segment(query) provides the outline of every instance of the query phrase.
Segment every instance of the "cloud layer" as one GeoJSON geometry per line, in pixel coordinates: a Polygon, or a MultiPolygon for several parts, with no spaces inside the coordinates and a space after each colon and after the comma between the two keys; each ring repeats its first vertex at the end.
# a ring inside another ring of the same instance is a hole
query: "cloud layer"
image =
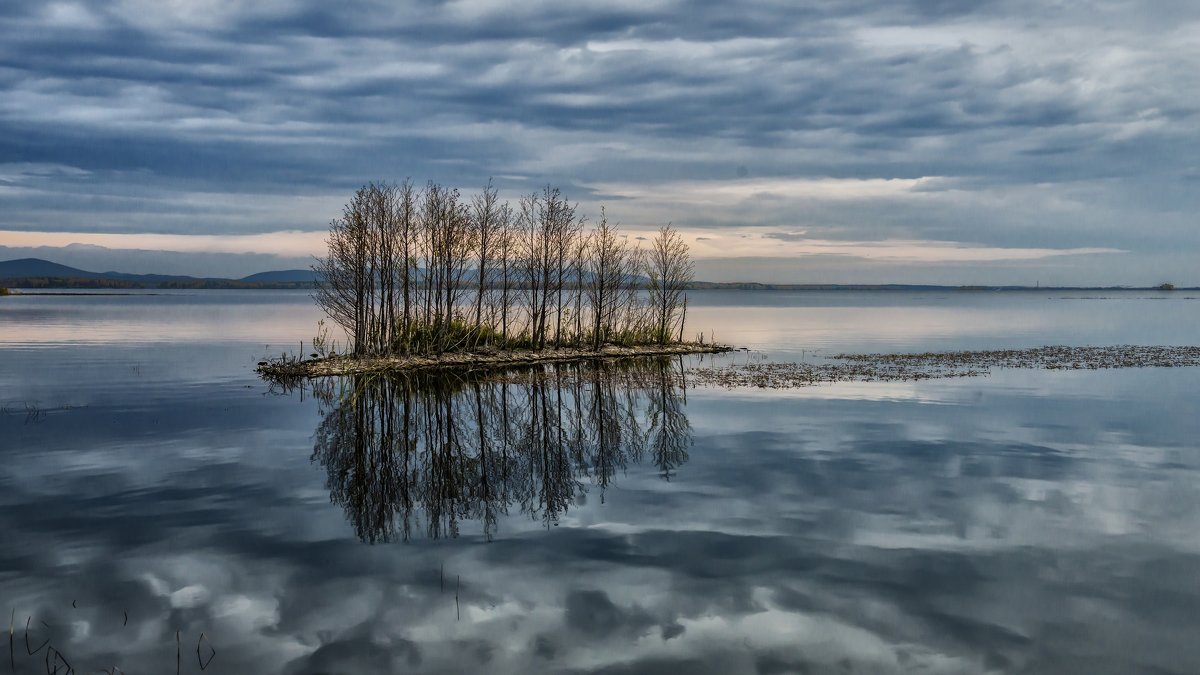
{"type": "Polygon", "coordinates": [[[815,240],[949,242],[971,249],[1120,249],[1121,273],[1102,255],[1078,271],[1132,283],[1174,274],[1187,283],[1190,266],[1163,267],[1164,254],[1200,248],[1193,216],[1200,204],[1198,43],[1200,11],[1194,3],[1167,0],[1149,12],[1141,2],[1113,0],[1071,4],[1025,1],[784,3],[646,2],[615,3],[381,2],[334,10],[326,2],[124,1],[104,5],[16,1],[0,12],[0,231],[229,235],[321,230],[355,186],[370,179],[429,178],[469,188],[493,176],[510,197],[548,181],[559,184],[591,214],[603,203],[627,226],[644,229],[669,220],[688,231],[747,226],[808,234],[815,240]]]}

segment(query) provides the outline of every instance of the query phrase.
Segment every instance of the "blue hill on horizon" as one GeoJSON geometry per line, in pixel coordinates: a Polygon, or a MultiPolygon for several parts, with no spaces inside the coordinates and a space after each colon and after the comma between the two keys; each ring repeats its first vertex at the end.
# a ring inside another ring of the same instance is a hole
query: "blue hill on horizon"
{"type": "Polygon", "coordinates": [[[320,275],[312,270],[300,269],[292,269],[290,270],[282,270],[261,272],[240,278],[240,281],[255,283],[309,283],[317,281],[320,275]]]}
{"type": "Polygon", "coordinates": [[[88,285],[114,283],[124,287],[157,286],[166,284],[195,285],[207,287],[238,286],[244,287],[278,285],[292,286],[312,284],[318,276],[310,270],[283,270],[258,273],[239,279],[160,274],[136,274],[113,271],[97,272],[84,270],[37,258],[23,258],[0,262],[0,280],[10,285],[20,285],[21,280],[40,280],[39,285],[60,286],[79,285],[83,282],[92,282],[88,285]]]}
{"type": "Polygon", "coordinates": [[[84,278],[99,278],[105,276],[101,273],[91,272],[36,258],[23,258],[0,262],[0,278],[39,277],[84,278]]]}

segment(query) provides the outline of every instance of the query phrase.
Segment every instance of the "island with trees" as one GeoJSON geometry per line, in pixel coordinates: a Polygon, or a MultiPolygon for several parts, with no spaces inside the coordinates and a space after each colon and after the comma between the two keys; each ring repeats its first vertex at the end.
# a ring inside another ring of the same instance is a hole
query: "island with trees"
{"type": "Polygon", "coordinates": [[[671,225],[661,227],[645,248],[619,231],[602,210],[598,221],[590,225],[558,189],[551,186],[521,197],[515,207],[501,199],[491,181],[477,194],[468,196],[432,181],[420,188],[408,179],[398,184],[372,183],[360,188],[329,228],[327,253],[313,267],[320,277],[313,297],[326,315],[346,335],[342,345],[330,337],[330,326],[321,321],[309,354],[287,355],[259,363],[258,370],[267,377],[298,377],[438,368],[487,367],[604,358],[729,351],[700,334],[686,340],[687,289],[694,272],[687,243],[671,225]]]}

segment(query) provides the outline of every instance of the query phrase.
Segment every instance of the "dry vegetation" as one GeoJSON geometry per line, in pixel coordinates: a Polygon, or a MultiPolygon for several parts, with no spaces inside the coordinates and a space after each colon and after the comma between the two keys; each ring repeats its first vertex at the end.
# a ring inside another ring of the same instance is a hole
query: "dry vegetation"
{"type": "Polygon", "coordinates": [[[720,367],[691,369],[687,374],[692,385],[706,386],[785,389],[835,382],[906,381],[987,375],[994,369],[1016,368],[1058,370],[1088,370],[1155,367],[1200,367],[1200,346],[1143,346],[1123,345],[1102,347],[1049,346],[1029,349],[914,353],[886,354],[836,354],[826,363],[772,363],[763,361],[720,367]]]}
{"type": "Polygon", "coordinates": [[[259,363],[257,371],[269,379],[281,381],[303,378],[375,373],[425,372],[439,370],[461,373],[476,370],[497,370],[514,367],[602,359],[633,359],[703,353],[717,353],[729,351],[730,346],[693,343],[674,343],[630,346],[605,345],[598,349],[587,347],[562,347],[552,350],[537,351],[529,349],[499,350],[485,350],[428,355],[410,354],[363,356],[359,357],[334,355],[322,358],[300,359],[283,358],[259,363]]]}

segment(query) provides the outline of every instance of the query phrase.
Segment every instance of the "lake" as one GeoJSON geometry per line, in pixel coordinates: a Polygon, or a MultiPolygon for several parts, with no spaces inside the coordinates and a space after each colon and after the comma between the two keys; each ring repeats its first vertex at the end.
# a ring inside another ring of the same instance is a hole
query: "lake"
{"type": "Polygon", "coordinates": [[[307,348],[320,314],[306,293],[285,291],[163,291],[120,296],[21,296],[0,298],[0,603],[15,625],[12,655],[0,667],[33,674],[62,659],[80,671],[201,672],[230,673],[1070,673],[1200,673],[1200,372],[1193,368],[1062,371],[1002,370],[981,378],[827,384],[794,390],[685,388],[673,373],[752,360],[818,360],[838,352],[894,352],[1072,345],[1192,345],[1200,340],[1200,298],[1189,292],[692,292],[688,331],[754,351],[635,364],[573,367],[503,383],[480,377],[336,380],[289,391],[263,384],[252,370],[264,357],[307,348]]]}

